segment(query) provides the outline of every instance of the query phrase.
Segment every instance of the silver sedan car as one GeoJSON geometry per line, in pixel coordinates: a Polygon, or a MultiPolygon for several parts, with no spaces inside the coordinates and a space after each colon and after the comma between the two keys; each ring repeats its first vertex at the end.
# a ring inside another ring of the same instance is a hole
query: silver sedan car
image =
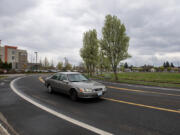
{"type": "Polygon", "coordinates": [[[53,91],[59,92],[70,95],[71,99],[73,100],[77,100],[77,98],[95,98],[100,97],[105,94],[107,90],[105,86],[105,85],[102,84],[88,79],[83,75],[77,72],[59,72],[45,79],[45,85],[47,88],[49,93],[55,92],[53,91]]]}

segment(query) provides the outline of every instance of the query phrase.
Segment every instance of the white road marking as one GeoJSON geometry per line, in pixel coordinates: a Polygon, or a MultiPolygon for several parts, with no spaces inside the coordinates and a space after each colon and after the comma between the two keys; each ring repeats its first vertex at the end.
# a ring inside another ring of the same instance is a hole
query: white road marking
{"type": "Polygon", "coordinates": [[[1,123],[0,124],[0,129],[2,129],[5,134],[6,135],[10,135],[8,131],[7,132],[6,128],[3,127],[1,123]]]}
{"type": "Polygon", "coordinates": [[[89,130],[95,133],[102,135],[112,135],[112,133],[107,132],[103,130],[97,128],[82,122],[74,119],[70,117],[60,113],[54,110],[49,108],[46,106],[36,102],[36,101],[29,97],[19,91],[14,87],[14,83],[18,80],[22,78],[23,78],[25,77],[21,77],[17,78],[12,81],[11,80],[10,86],[13,91],[22,98],[27,101],[43,110],[44,110],[60,118],[72,123],[81,127],[89,130]]]}

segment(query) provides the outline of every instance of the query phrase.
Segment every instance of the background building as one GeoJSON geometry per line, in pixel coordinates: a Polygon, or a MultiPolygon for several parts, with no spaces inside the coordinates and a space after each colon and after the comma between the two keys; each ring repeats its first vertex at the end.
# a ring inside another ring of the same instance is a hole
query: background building
{"type": "Polygon", "coordinates": [[[27,55],[27,51],[26,50],[22,50],[18,49],[19,48],[15,46],[11,46],[5,45],[4,47],[0,46],[0,58],[2,62],[12,63],[12,69],[26,69],[28,65],[27,55]]]}

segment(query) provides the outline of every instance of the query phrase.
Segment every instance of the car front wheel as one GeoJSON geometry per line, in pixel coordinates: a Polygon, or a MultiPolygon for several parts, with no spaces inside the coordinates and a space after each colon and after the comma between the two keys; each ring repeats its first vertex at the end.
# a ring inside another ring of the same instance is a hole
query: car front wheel
{"type": "Polygon", "coordinates": [[[70,94],[70,98],[74,101],[77,101],[78,98],[77,93],[75,90],[71,90],[70,94]]]}

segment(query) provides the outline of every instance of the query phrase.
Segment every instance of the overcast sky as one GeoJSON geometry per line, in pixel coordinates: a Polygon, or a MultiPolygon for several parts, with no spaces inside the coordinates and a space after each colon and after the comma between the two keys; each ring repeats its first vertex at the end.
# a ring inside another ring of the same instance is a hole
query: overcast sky
{"type": "Polygon", "coordinates": [[[55,64],[58,61],[63,61],[64,57],[67,57],[72,64],[77,64],[82,60],[79,55],[79,51],[82,46],[82,38],[83,32],[94,28],[97,30],[99,39],[101,36],[101,30],[103,26],[105,17],[107,14],[116,15],[125,25],[127,30],[127,34],[130,38],[130,43],[129,52],[133,57],[125,61],[129,63],[138,66],[146,64],[162,65],[165,60],[169,60],[175,64],[180,66],[180,0],[103,0],[12,0],[0,0],[0,39],[5,46],[5,44],[18,46],[18,48],[28,50],[30,62],[34,56],[34,51],[38,51],[39,58],[43,59],[46,55],[51,62],[52,58],[55,64]]]}

